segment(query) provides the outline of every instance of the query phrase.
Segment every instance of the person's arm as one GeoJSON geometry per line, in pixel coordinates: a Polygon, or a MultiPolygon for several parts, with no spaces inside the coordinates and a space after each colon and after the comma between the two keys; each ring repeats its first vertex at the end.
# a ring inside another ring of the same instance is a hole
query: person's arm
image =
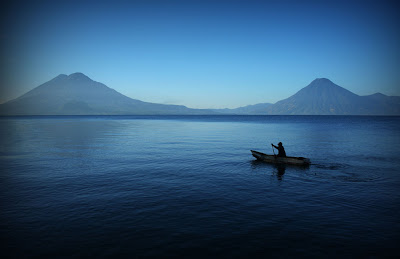
{"type": "Polygon", "coordinates": [[[272,147],[276,148],[277,150],[278,148],[278,147],[271,143],[272,147]]]}

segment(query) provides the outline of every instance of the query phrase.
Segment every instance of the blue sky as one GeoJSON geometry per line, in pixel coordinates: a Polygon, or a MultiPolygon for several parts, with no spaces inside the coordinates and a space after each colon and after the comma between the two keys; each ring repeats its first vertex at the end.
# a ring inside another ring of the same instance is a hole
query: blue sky
{"type": "Polygon", "coordinates": [[[12,99],[59,75],[80,72],[132,98],[152,102],[185,105],[192,108],[233,108],[246,105],[267,102],[273,103],[292,95],[316,78],[325,77],[360,96],[380,92],[389,95],[400,95],[400,50],[399,9],[395,1],[198,1],[149,1],[11,1],[1,12],[1,102],[12,99]]]}

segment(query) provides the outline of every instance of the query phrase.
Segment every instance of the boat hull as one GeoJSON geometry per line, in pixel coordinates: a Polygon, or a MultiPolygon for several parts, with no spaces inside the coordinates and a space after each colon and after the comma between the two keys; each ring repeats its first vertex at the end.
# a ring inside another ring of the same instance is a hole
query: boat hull
{"type": "Polygon", "coordinates": [[[268,155],[257,151],[251,150],[253,156],[258,160],[270,163],[281,164],[301,165],[308,165],[312,162],[307,158],[301,157],[279,157],[275,155],[268,155]]]}

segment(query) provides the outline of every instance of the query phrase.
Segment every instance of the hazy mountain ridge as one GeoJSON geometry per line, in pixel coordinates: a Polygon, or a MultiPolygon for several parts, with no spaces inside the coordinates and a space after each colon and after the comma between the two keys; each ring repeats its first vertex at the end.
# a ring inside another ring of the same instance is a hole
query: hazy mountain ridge
{"type": "Polygon", "coordinates": [[[191,109],[181,105],[168,105],[144,102],[139,100],[132,99],[112,89],[101,83],[92,80],[88,77],[81,73],[75,73],[68,76],[62,74],[19,97],[0,106],[0,113],[10,115],[142,115],[165,114],[209,114],[214,112],[207,110],[195,109],[191,109]]]}
{"type": "Polygon", "coordinates": [[[380,93],[367,96],[359,96],[335,84],[328,79],[324,78],[318,78],[313,81],[307,86],[288,98],[277,102],[266,110],[266,114],[287,115],[400,115],[400,97],[396,96],[387,96],[380,93]]]}
{"type": "Polygon", "coordinates": [[[258,104],[245,106],[232,109],[227,109],[229,108],[223,109],[214,109],[215,112],[226,114],[239,115],[265,115],[266,110],[273,104],[269,103],[260,103],[258,104]]]}
{"type": "Polygon", "coordinates": [[[337,85],[325,78],[316,79],[293,95],[274,104],[263,103],[241,107],[234,109],[193,109],[180,105],[169,105],[145,102],[130,98],[101,83],[92,80],[81,72],[68,75],[62,74],[15,99],[0,105],[0,115],[7,115],[212,115],[216,114],[259,115],[400,115],[400,96],[388,96],[378,93],[367,96],[359,96],[337,85]]]}

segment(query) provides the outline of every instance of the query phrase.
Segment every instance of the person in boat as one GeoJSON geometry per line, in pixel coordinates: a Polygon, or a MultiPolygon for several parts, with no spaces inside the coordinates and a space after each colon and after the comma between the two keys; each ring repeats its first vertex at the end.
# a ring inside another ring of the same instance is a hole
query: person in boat
{"type": "Polygon", "coordinates": [[[277,149],[278,149],[278,155],[276,156],[281,157],[286,157],[286,153],[284,148],[281,141],[280,143],[279,141],[278,146],[276,146],[273,144],[271,144],[272,146],[273,147],[277,149]]]}

